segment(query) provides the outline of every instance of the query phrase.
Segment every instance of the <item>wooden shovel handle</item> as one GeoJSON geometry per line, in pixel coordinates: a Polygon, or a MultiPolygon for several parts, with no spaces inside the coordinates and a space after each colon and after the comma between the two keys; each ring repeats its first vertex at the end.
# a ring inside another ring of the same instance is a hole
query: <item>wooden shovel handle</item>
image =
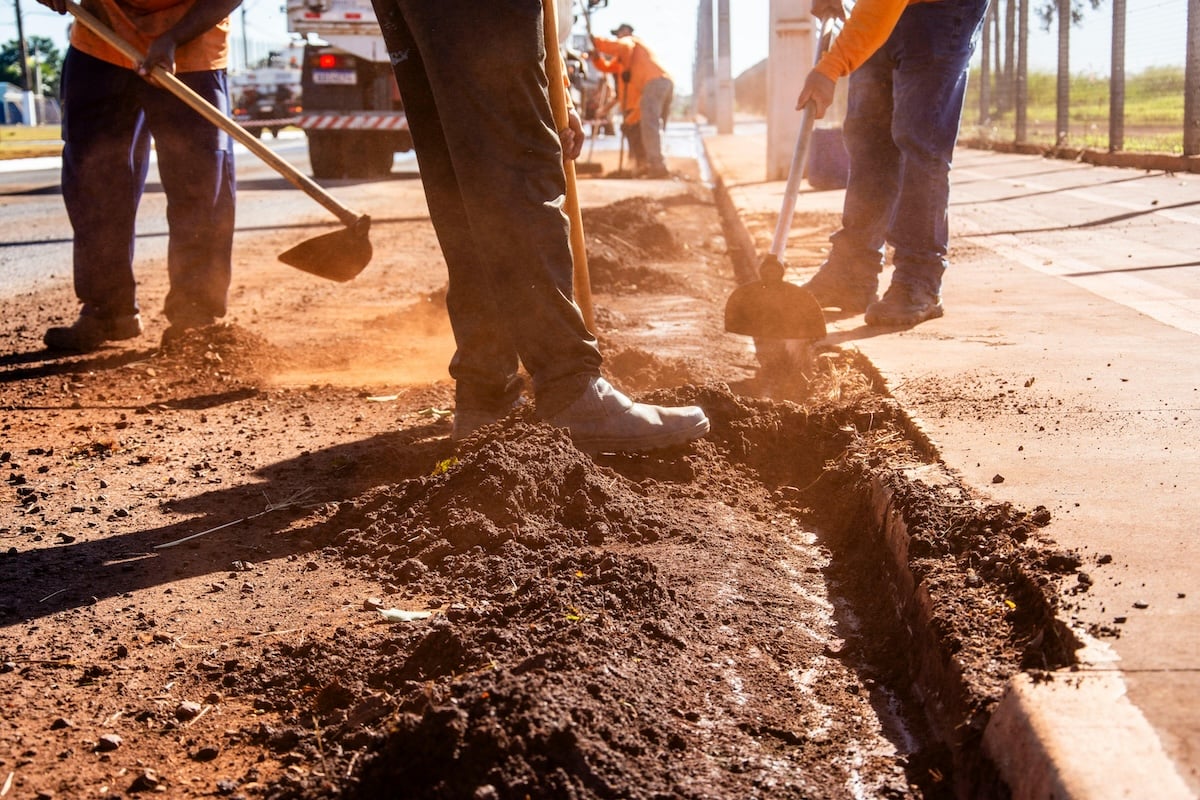
{"type": "MultiPolygon", "coordinates": [[[[210,122],[225,131],[271,167],[334,214],[346,227],[354,227],[364,216],[345,207],[312,180],[268,148],[244,128],[224,114],[184,83],[173,73],[157,65],[151,69],[151,75],[158,83],[210,122]]],[[[136,66],[142,63],[144,55],[110,29],[101,21],[76,2],[67,2],[67,11],[111,46],[117,49],[136,66]]]]}
{"type": "MultiPolygon", "coordinates": [[[[570,224],[570,238],[573,263],[573,288],[575,297],[583,316],[586,327],[594,334],[596,330],[582,218],[577,190],[575,165],[573,159],[563,163],[566,179],[566,209],[570,224]]],[[[563,79],[564,74],[557,36],[557,23],[556,0],[543,0],[543,20],[548,88],[556,128],[561,131],[569,125],[569,114],[566,103],[566,91],[563,79]]]]}

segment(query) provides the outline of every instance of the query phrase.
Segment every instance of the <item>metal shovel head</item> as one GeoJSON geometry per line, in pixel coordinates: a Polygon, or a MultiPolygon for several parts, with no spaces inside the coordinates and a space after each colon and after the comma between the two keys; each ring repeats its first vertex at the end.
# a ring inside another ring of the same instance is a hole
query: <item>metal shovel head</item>
{"type": "Polygon", "coordinates": [[[373,252],[368,236],[371,217],[363,215],[349,227],[303,241],[277,257],[281,262],[314,275],[339,282],[346,282],[356,277],[370,261],[373,252]]]}
{"type": "Polygon", "coordinates": [[[820,304],[808,290],[782,280],[783,269],[773,269],[779,262],[770,255],[759,272],[766,277],[737,288],[728,298],[725,309],[725,331],[765,339],[798,339],[817,340],[826,336],[826,324],[820,304]]]}

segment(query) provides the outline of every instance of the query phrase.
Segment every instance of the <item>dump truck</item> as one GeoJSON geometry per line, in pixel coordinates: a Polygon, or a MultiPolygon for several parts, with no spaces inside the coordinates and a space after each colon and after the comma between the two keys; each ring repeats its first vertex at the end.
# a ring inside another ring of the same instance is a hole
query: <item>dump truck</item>
{"type": "Polygon", "coordinates": [[[412,140],[385,44],[370,0],[287,0],[288,31],[305,39],[301,68],[303,109],[296,123],[306,134],[313,178],[372,178],[389,174],[395,153],[412,150],[412,140]]]}

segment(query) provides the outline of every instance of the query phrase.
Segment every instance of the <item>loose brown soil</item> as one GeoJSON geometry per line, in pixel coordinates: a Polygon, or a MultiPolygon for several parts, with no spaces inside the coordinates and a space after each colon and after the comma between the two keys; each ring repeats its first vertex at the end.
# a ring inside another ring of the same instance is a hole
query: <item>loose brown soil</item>
{"type": "MultiPolygon", "coordinates": [[[[0,671],[5,693],[0,741],[0,797],[119,797],[158,790],[172,797],[729,798],[947,797],[987,780],[971,746],[1011,674],[1069,664],[1072,645],[1053,616],[1059,582],[1080,564],[1039,541],[1047,512],[983,504],[938,468],[937,459],[854,353],[820,352],[802,377],[762,376],[749,343],[721,332],[721,307],[733,284],[720,224],[706,189],[683,179],[674,194],[656,200],[636,195],[585,217],[606,372],[639,399],[702,404],[713,422],[711,436],[679,451],[588,458],[526,408],[455,447],[448,439],[453,392],[444,370],[451,350],[436,243],[427,223],[398,220],[372,231],[378,260],[355,283],[333,287],[268,266],[288,235],[240,239],[232,319],[160,350],[156,314],[144,339],[78,358],[53,358],[39,348],[43,326],[70,318],[74,307],[66,288],[3,302],[2,416],[6,510],[0,524],[0,671]],[[910,531],[907,568],[894,570],[869,506],[885,490],[910,531]],[[906,584],[924,597],[914,624],[906,584]],[[380,609],[421,613],[390,622],[380,609]]],[[[162,264],[144,268],[143,307],[161,307],[162,264]]]]}

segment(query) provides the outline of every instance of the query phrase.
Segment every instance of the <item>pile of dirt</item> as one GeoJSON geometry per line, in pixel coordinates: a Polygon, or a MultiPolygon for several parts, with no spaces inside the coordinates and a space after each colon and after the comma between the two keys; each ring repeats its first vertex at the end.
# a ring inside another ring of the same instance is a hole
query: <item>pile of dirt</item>
{"type": "MultiPolygon", "coordinates": [[[[938,460],[856,354],[827,349],[788,398],[765,399],[742,344],[725,341],[712,300],[729,284],[726,256],[711,248],[716,213],[694,192],[662,202],[636,198],[595,214],[589,227],[615,254],[602,321],[606,371],[638,400],[703,406],[712,423],[711,435],[686,447],[656,453],[586,456],[526,407],[456,446],[448,439],[453,391],[449,382],[378,386],[274,385],[279,369],[336,362],[365,349],[406,354],[395,331],[443,326],[441,293],[413,290],[354,341],[320,336],[284,347],[257,334],[295,317],[294,297],[257,304],[254,331],[236,323],[201,329],[163,349],[116,348],[64,361],[14,347],[0,382],[6,444],[0,462],[10,493],[10,518],[0,526],[0,582],[14,589],[0,606],[0,668],[11,688],[0,766],[28,796],[120,796],[158,790],[180,797],[314,798],[383,796],[504,798],[945,797],[974,780],[971,741],[1014,673],[1069,663],[1072,645],[1056,621],[1056,587],[1079,563],[1039,539],[1048,514],[982,503],[952,478],[927,482],[938,460]],[[871,502],[883,492],[907,528],[907,557],[893,558],[871,502]],[[689,296],[680,296],[680,265],[689,268],[689,296]]],[[[357,290],[366,298],[422,278],[429,265],[400,265],[357,290]]],[[[12,303],[5,342],[23,343],[37,310],[27,298],[12,303]]],[[[387,245],[399,252],[434,251],[434,234],[406,229],[387,245]]],[[[305,299],[306,321],[321,332],[320,304],[305,299]]]]}

